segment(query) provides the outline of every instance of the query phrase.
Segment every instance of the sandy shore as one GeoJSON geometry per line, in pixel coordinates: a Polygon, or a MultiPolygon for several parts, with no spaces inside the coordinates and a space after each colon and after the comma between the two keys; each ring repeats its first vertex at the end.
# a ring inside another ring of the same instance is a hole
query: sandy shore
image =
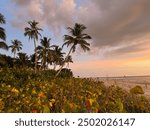
{"type": "Polygon", "coordinates": [[[142,87],[144,91],[144,95],[150,98],[150,76],[139,76],[135,77],[133,76],[131,77],[112,77],[108,78],[110,77],[104,78],[95,78],[95,80],[98,80],[103,81],[106,86],[115,85],[117,85],[123,88],[128,91],[132,88],[136,86],[137,85],[141,86],[142,87]]]}

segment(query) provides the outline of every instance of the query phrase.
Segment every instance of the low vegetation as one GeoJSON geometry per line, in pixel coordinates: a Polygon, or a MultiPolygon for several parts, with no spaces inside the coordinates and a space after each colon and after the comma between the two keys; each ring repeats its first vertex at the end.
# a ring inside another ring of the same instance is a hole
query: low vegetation
{"type": "Polygon", "coordinates": [[[104,86],[103,82],[90,80],[91,79],[85,79],[77,78],[73,78],[70,71],[62,71],[61,74],[64,78],[60,77],[54,78],[55,72],[52,70],[39,72],[35,74],[33,70],[28,69],[17,69],[19,68],[10,69],[1,69],[0,72],[0,112],[59,112],[103,112],[128,112],[126,113],[133,112],[150,112],[150,100],[143,96],[135,94],[131,94],[117,86],[110,86],[108,87],[104,86]]]}
{"type": "Polygon", "coordinates": [[[144,94],[144,92],[141,86],[138,85],[136,86],[131,89],[130,88],[130,93],[133,94],[144,94]]]}

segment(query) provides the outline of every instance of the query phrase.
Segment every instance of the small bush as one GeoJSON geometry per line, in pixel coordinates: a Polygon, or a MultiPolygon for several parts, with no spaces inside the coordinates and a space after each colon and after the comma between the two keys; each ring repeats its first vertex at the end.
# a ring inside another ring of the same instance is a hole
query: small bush
{"type": "Polygon", "coordinates": [[[150,102],[147,98],[143,96],[139,96],[131,94],[127,94],[129,95],[125,98],[124,103],[124,105],[126,112],[131,113],[149,113],[150,111],[150,102]]]}
{"type": "Polygon", "coordinates": [[[59,77],[64,78],[74,77],[73,76],[73,71],[72,73],[71,69],[63,68],[59,75],[59,77]]]}
{"type": "Polygon", "coordinates": [[[134,87],[130,89],[130,93],[133,94],[137,94],[135,95],[140,94],[144,94],[144,92],[142,88],[142,87],[137,85],[137,86],[134,87]]]}

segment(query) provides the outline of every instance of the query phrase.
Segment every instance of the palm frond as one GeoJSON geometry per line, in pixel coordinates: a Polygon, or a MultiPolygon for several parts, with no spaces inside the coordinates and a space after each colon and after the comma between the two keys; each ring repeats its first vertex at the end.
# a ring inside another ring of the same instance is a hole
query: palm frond
{"type": "Polygon", "coordinates": [[[0,12],[0,22],[1,24],[5,24],[5,22],[6,22],[4,17],[0,12]]]}
{"type": "Polygon", "coordinates": [[[80,44],[80,46],[84,51],[85,52],[90,50],[89,46],[87,46],[84,44],[80,44]]]}
{"type": "Polygon", "coordinates": [[[93,38],[89,35],[85,34],[81,34],[80,37],[85,40],[88,40],[93,38]]]}
{"type": "Polygon", "coordinates": [[[9,48],[5,42],[1,41],[0,42],[0,48],[5,49],[3,50],[8,50],[9,48]]]}
{"type": "Polygon", "coordinates": [[[1,27],[0,28],[0,39],[5,40],[6,38],[5,29],[1,27]]]}
{"type": "Polygon", "coordinates": [[[72,43],[71,41],[66,41],[62,46],[62,48],[65,46],[69,47],[72,43]]]}
{"type": "Polygon", "coordinates": [[[42,50],[44,48],[41,46],[37,46],[36,50],[37,49],[38,50],[42,50]]]}

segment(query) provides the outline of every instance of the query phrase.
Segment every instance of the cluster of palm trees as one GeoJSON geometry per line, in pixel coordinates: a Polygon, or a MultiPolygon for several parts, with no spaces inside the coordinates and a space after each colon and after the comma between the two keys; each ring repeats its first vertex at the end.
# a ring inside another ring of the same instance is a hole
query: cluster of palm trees
{"type": "MultiPolygon", "coordinates": [[[[89,39],[91,39],[91,36],[83,32],[86,28],[85,26],[81,24],[75,23],[75,25],[73,28],[69,27],[67,28],[70,34],[71,35],[64,35],[64,44],[60,47],[55,45],[51,45],[50,40],[51,42],[51,39],[46,37],[42,37],[40,32],[44,30],[38,27],[38,25],[39,23],[34,20],[33,21],[29,21],[28,24],[29,26],[25,28],[24,36],[28,37],[30,39],[28,40],[33,40],[34,46],[34,53],[31,58],[34,63],[34,68],[35,72],[36,72],[38,68],[43,70],[48,69],[49,64],[50,65],[53,65],[55,70],[57,66],[59,66],[59,70],[57,72],[56,76],[58,76],[61,71],[66,64],[69,65],[70,62],[74,62],[72,60],[71,53],[74,53],[76,50],[77,46],[79,46],[85,51],[89,51],[90,49],[90,45],[88,42],[89,39]],[[66,46],[71,48],[67,54],[63,52],[63,47],[66,46]],[[37,45],[37,44],[40,38],[40,45],[37,45]]],[[[23,45],[22,45],[21,41],[20,41],[16,39],[12,41],[12,45],[10,46],[8,46],[5,42],[6,38],[5,29],[4,30],[1,26],[0,29],[0,48],[8,50],[8,48],[11,48],[11,50],[14,55],[14,59],[16,58],[16,54],[21,50],[23,45]]],[[[4,24],[5,23],[5,19],[3,15],[1,13],[0,16],[0,24],[4,24]]],[[[18,53],[18,57],[20,58],[27,57],[25,53],[18,53]]]]}

